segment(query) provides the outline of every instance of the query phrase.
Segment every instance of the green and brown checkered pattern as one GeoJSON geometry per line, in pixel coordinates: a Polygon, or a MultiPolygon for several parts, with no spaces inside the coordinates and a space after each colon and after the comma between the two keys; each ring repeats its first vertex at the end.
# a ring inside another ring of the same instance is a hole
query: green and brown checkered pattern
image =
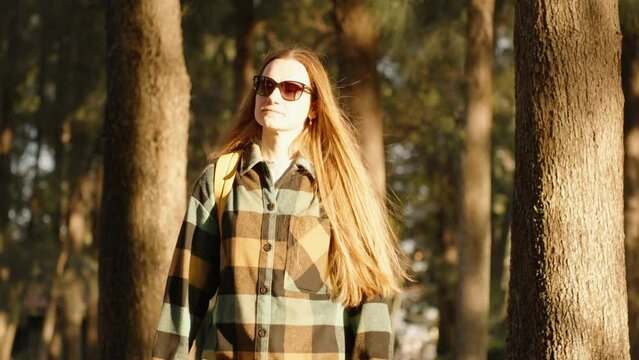
{"type": "Polygon", "coordinates": [[[221,237],[218,230],[213,191],[214,165],[206,169],[192,192],[171,265],[153,352],[154,359],[187,359],[189,349],[200,327],[207,326],[204,357],[214,359],[388,359],[391,355],[389,312],[386,303],[380,300],[368,301],[356,308],[347,309],[341,304],[331,300],[325,283],[330,242],[330,223],[321,210],[319,199],[313,188],[314,174],[312,165],[303,157],[298,157],[274,185],[271,180],[257,144],[250,144],[244,149],[234,184],[223,213],[221,237]],[[217,294],[212,323],[202,325],[210,298],[217,294]]]}

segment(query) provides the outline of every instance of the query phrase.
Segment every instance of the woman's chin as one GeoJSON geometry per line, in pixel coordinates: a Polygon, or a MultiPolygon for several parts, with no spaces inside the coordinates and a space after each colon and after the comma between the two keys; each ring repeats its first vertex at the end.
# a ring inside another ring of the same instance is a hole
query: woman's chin
{"type": "Polygon", "coordinates": [[[292,130],[291,125],[287,122],[285,118],[274,116],[266,116],[260,124],[265,128],[274,131],[287,131],[292,130]]]}

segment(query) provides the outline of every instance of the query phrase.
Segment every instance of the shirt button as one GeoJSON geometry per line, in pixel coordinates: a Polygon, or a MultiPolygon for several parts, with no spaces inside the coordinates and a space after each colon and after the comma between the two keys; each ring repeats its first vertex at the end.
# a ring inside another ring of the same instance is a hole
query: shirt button
{"type": "Polygon", "coordinates": [[[258,336],[261,337],[267,336],[266,335],[266,330],[264,329],[260,329],[258,332],[258,336]]]}
{"type": "Polygon", "coordinates": [[[268,293],[268,287],[264,286],[262,286],[261,288],[260,286],[259,292],[263,295],[267,293],[268,293]]]}
{"type": "Polygon", "coordinates": [[[273,211],[274,208],[274,204],[272,203],[268,203],[267,206],[267,210],[269,211],[273,211]]]}
{"type": "Polygon", "coordinates": [[[268,243],[263,246],[263,250],[266,252],[268,252],[272,249],[272,245],[269,243],[268,243]]]}

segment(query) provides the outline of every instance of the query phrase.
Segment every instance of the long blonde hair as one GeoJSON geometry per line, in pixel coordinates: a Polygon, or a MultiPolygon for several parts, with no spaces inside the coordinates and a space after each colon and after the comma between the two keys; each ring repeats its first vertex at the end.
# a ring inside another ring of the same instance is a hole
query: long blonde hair
{"type": "MultiPolygon", "coordinates": [[[[267,57],[258,74],[262,73],[266,66],[275,59],[294,59],[304,65],[308,73],[313,91],[312,106],[316,115],[312,122],[307,122],[303,131],[296,141],[297,150],[314,165],[318,191],[323,208],[330,221],[333,233],[329,253],[329,272],[327,282],[332,292],[332,297],[347,306],[356,306],[366,299],[376,297],[388,298],[401,291],[404,280],[408,279],[407,268],[408,262],[397,246],[397,239],[390,224],[384,199],[375,188],[363,164],[360,150],[351,124],[337,104],[326,72],[319,59],[311,50],[300,48],[288,48],[272,54],[267,57]]],[[[262,127],[254,120],[255,93],[251,92],[243,103],[230,127],[220,141],[221,146],[211,155],[211,160],[227,152],[236,151],[249,141],[259,141],[262,127]]]]}

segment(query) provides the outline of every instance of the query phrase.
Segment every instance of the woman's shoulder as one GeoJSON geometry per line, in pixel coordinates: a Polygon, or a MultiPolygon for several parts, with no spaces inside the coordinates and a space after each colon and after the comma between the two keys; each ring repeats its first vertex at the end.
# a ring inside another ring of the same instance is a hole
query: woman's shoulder
{"type": "Polygon", "coordinates": [[[237,166],[240,160],[241,152],[231,152],[233,153],[224,154],[210,159],[200,172],[194,183],[194,190],[199,190],[204,196],[212,196],[213,192],[213,187],[215,180],[215,172],[221,158],[222,165],[224,168],[224,163],[228,165],[235,163],[234,165],[237,166]],[[229,154],[236,154],[232,157],[225,157],[229,154]]]}
{"type": "Polygon", "coordinates": [[[200,203],[204,203],[213,198],[214,190],[214,183],[215,163],[214,161],[207,164],[200,172],[192,184],[190,192],[190,196],[196,198],[200,203]]]}

